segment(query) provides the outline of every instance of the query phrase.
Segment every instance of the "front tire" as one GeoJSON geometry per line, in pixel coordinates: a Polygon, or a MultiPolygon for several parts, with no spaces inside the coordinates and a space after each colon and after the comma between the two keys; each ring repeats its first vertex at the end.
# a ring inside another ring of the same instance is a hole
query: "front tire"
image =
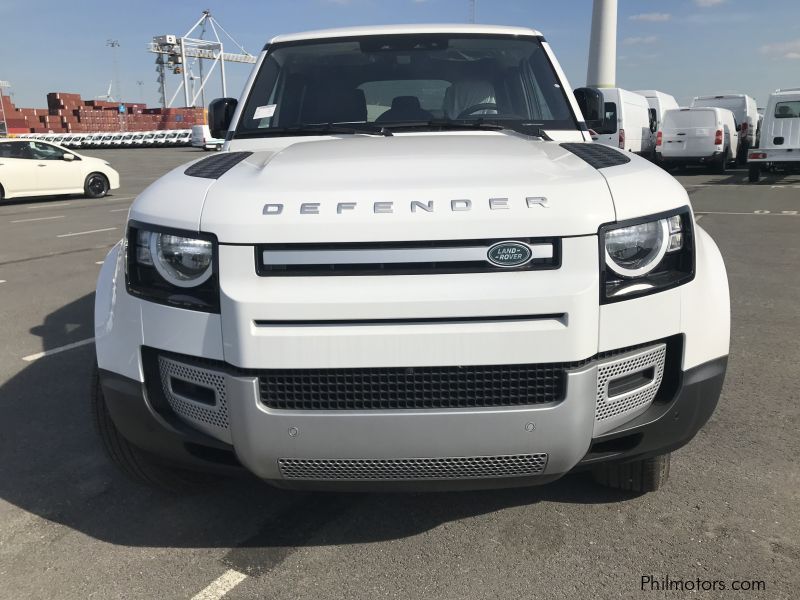
{"type": "Polygon", "coordinates": [[[645,493],[658,490],[664,486],[668,480],[671,460],[671,454],[666,454],[630,462],[611,463],[602,463],[593,467],[592,476],[595,482],[609,488],[640,493],[645,493]]]}
{"type": "Polygon", "coordinates": [[[84,188],[84,195],[89,198],[100,198],[106,196],[110,188],[109,182],[105,175],[98,173],[92,173],[86,177],[84,188]]]}
{"type": "Polygon", "coordinates": [[[122,436],[112,420],[107,408],[100,383],[98,370],[95,365],[92,376],[91,389],[91,410],[96,430],[101,440],[104,451],[114,465],[128,477],[138,483],[142,483],[151,487],[174,494],[182,494],[199,490],[208,482],[208,478],[200,474],[168,466],[160,463],[157,458],[142,451],[131,444],[122,436]]]}

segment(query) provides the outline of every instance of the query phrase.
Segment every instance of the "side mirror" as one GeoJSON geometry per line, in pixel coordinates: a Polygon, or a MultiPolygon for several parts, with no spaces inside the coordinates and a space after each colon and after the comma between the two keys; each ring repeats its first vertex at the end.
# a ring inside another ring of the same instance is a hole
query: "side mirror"
{"type": "Polygon", "coordinates": [[[219,98],[214,100],[209,104],[208,111],[208,119],[211,136],[218,139],[224,139],[231,123],[238,101],[233,98],[219,98]]]}
{"type": "Polygon", "coordinates": [[[75,155],[68,153],[64,153],[62,157],[62,160],[69,162],[74,161],[75,159],[75,155]]]}
{"type": "Polygon", "coordinates": [[[574,90],[574,95],[586,123],[590,129],[601,129],[603,124],[605,109],[604,97],[601,91],[596,88],[583,87],[574,90]]]}

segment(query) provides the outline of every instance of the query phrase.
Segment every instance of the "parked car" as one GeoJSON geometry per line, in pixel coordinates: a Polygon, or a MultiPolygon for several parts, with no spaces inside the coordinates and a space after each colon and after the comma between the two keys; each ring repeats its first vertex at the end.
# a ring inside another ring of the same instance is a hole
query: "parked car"
{"type": "MultiPolygon", "coordinates": [[[[185,469],[249,471],[278,485],[296,487],[493,487],[545,483],[579,468],[590,468],[601,484],[643,492],[666,482],[670,452],[688,442],[713,413],[722,386],[729,347],[729,300],[725,265],[711,237],[696,224],[685,188],[662,169],[631,153],[593,143],[561,69],[541,33],[528,28],[472,25],[393,25],[279,36],[268,43],[240,100],[218,99],[209,106],[210,135],[228,140],[224,151],[173,170],[146,188],[132,203],[125,238],[109,252],[98,278],[94,315],[97,368],[91,400],[94,418],[111,460],[130,475],[153,485],[178,486],[192,479],[185,469]]],[[[604,113],[604,95],[585,93],[584,114],[604,113]]]]}
{"type": "Polygon", "coordinates": [[[144,132],[136,132],[132,137],[130,143],[131,147],[142,147],[145,134],[144,132]]]}
{"type": "Polygon", "coordinates": [[[192,127],[191,146],[201,148],[204,150],[219,150],[224,143],[224,139],[214,138],[211,134],[208,125],[196,125],[192,127]]]}
{"type": "Polygon", "coordinates": [[[643,96],[647,99],[649,107],[649,112],[652,134],[652,142],[654,147],[655,145],[657,131],[662,128],[664,113],[668,110],[680,108],[677,101],[672,95],[656,90],[638,90],[633,92],[643,96]]]}
{"type": "Polygon", "coordinates": [[[725,173],[728,165],[736,160],[736,148],[738,148],[738,134],[734,115],[730,110],[711,107],[674,109],[666,111],[662,127],[657,136],[656,149],[659,161],[666,167],[699,164],[708,165],[715,173],[725,173]]]}
{"type": "Polygon", "coordinates": [[[797,171],[800,167],[800,88],[777,89],[770,97],[764,115],[760,136],[760,142],[757,148],[751,150],[748,155],[749,181],[754,183],[759,181],[762,169],[767,168],[797,171]]]}
{"type": "Polygon", "coordinates": [[[721,94],[723,95],[700,96],[693,99],[691,107],[716,107],[731,110],[739,127],[739,145],[736,151],[737,164],[743,165],[747,162],[748,150],[757,145],[757,133],[759,118],[756,99],[744,94],[721,94]]]}
{"type": "Polygon", "coordinates": [[[177,131],[170,131],[165,135],[164,145],[169,146],[177,146],[178,142],[179,132],[177,131]]]}
{"type": "Polygon", "coordinates": [[[167,131],[159,131],[154,136],[152,144],[155,146],[166,146],[167,131]]]}
{"type": "Polygon", "coordinates": [[[191,145],[192,137],[192,130],[184,130],[180,132],[178,139],[178,145],[183,146],[187,146],[191,145]]]}
{"type": "Polygon", "coordinates": [[[153,132],[148,132],[144,134],[142,141],[142,146],[147,147],[153,146],[156,135],[159,132],[151,131],[153,132]]]}
{"type": "MultiPolygon", "coordinates": [[[[656,130],[655,122],[651,120],[650,106],[647,99],[637,93],[619,88],[598,88],[604,99],[604,112],[601,120],[593,129],[596,133],[595,141],[602,144],[638,154],[650,158],[654,158],[654,148],[655,140],[653,135],[656,130]]],[[[577,97],[583,94],[582,90],[591,88],[579,88],[576,92],[577,97]]]]}
{"type": "Polygon", "coordinates": [[[76,153],[63,147],[42,141],[26,140],[0,140],[0,199],[50,195],[73,194],[82,194],[91,198],[98,198],[119,187],[119,175],[108,162],[76,153]]]}
{"type": "Polygon", "coordinates": [[[135,134],[133,132],[123,133],[120,142],[120,147],[132,147],[133,143],[133,139],[135,134]]]}

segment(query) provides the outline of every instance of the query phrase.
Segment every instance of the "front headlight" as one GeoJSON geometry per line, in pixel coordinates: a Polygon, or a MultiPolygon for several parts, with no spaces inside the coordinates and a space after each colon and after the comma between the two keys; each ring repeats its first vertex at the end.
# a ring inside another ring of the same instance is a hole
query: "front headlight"
{"type": "Polygon", "coordinates": [[[194,287],[206,281],[211,276],[212,250],[212,245],[210,241],[162,233],[140,231],[140,234],[149,234],[147,249],[150,254],[150,259],[161,276],[170,283],[179,287],[194,287]]]}
{"type": "Polygon", "coordinates": [[[643,275],[655,268],[666,253],[668,245],[668,227],[666,219],[613,229],[607,231],[605,240],[606,262],[609,267],[622,277],[632,278],[643,275]]]}
{"type": "Polygon", "coordinates": [[[600,233],[604,259],[601,268],[602,290],[601,299],[603,303],[626,299],[664,290],[685,283],[694,277],[694,251],[691,213],[685,208],[646,219],[638,219],[634,222],[613,224],[601,228],[600,233]]]}
{"type": "Polygon", "coordinates": [[[171,230],[136,223],[132,223],[128,231],[127,244],[127,280],[129,292],[149,300],[191,309],[218,313],[219,307],[218,288],[214,271],[215,239],[210,235],[171,230]]]}

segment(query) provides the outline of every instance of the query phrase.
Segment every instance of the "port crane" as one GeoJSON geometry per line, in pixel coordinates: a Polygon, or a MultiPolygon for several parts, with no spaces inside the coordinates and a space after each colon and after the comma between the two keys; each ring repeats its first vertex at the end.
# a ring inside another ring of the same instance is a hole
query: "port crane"
{"type": "Polygon", "coordinates": [[[167,35],[154,36],[152,41],[148,45],[148,51],[157,55],[156,60],[161,103],[164,108],[171,106],[182,91],[186,107],[196,107],[199,98],[204,105],[204,90],[209,79],[218,66],[223,97],[227,96],[227,87],[225,69],[226,63],[236,63],[255,64],[256,57],[245,50],[221,25],[211,14],[209,10],[204,10],[200,18],[183,36],[167,35]],[[170,98],[167,100],[167,73],[182,75],[181,81],[170,98]],[[238,52],[225,52],[223,40],[237,48],[238,52]],[[194,70],[189,61],[198,63],[198,75],[194,75],[194,70]],[[211,64],[204,69],[204,61],[211,64]],[[203,37],[210,32],[208,39],[203,37]]]}

